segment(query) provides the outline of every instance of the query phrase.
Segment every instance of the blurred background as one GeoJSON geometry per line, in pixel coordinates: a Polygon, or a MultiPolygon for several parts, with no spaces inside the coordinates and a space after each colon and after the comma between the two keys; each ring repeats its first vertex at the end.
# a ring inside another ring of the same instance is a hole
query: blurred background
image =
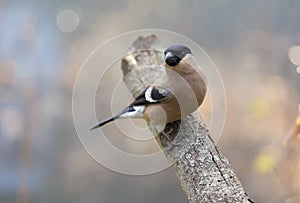
{"type": "MultiPolygon", "coordinates": [[[[72,91],[76,75],[87,56],[100,44],[119,34],[133,30],[150,28],[170,30],[184,35],[198,43],[208,53],[219,69],[225,86],[227,98],[227,117],[222,136],[218,143],[218,148],[228,158],[250,197],[256,202],[285,202],[289,203],[300,202],[300,139],[295,139],[287,146],[283,148],[282,141],[294,124],[300,99],[300,26],[299,21],[300,1],[283,1],[277,0],[255,1],[174,1],[154,2],[133,0],[123,1],[70,0],[50,1],[28,0],[30,1],[0,0],[0,203],[59,202],[99,202],[103,203],[122,202],[188,202],[177,180],[172,168],[147,176],[128,176],[112,172],[100,165],[90,157],[81,144],[75,130],[72,117],[72,91]]],[[[104,97],[102,105],[108,108],[105,116],[109,115],[109,105],[104,97]]]]}

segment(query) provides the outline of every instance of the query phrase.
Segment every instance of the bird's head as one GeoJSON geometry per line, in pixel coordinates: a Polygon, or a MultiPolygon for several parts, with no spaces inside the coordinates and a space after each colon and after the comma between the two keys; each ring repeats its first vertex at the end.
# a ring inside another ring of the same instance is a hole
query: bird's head
{"type": "Polygon", "coordinates": [[[170,66],[175,66],[180,63],[180,62],[187,54],[191,54],[191,52],[189,48],[185,46],[181,45],[172,45],[164,51],[164,59],[166,64],[170,66]]]}

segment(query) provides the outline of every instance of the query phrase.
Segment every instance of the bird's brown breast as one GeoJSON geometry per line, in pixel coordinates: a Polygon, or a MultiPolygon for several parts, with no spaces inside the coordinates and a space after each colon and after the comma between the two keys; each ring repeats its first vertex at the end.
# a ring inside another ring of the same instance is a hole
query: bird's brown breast
{"type": "Polygon", "coordinates": [[[204,75],[199,68],[195,62],[191,55],[187,56],[179,64],[171,68],[167,68],[167,70],[169,89],[172,93],[172,97],[167,101],[159,105],[165,110],[167,117],[167,121],[170,122],[180,119],[190,114],[196,110],[202,104],[206,94],[207,89],[204,75]]]}

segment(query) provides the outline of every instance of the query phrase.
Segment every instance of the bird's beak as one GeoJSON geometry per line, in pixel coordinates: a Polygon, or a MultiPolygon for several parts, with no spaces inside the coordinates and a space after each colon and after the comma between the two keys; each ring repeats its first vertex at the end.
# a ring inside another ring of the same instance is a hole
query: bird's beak
{"type": "Polygon", "coordinates": [[[167,52],[165,56],[165,61],[169,60],[173,57],[175,56],[170,52],[167,52]]]}
{"type": "Polygon", "coordinates": [[[170,66],[172,67],[178,64],[177,58],[179,57],[177,57],[173,54],[171,52],[167,52],[165,56],[165,63],[170,66]]]}

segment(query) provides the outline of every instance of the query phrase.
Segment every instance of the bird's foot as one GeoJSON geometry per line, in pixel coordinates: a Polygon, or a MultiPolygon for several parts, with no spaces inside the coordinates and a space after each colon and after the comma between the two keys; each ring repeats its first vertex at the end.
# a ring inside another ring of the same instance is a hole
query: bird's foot
{"type": "Polygon", "coordinates": [[[163,131],[161,131],[161,132],[170,143],[172,143],[172,141],[168,135],[163,131]]]}

